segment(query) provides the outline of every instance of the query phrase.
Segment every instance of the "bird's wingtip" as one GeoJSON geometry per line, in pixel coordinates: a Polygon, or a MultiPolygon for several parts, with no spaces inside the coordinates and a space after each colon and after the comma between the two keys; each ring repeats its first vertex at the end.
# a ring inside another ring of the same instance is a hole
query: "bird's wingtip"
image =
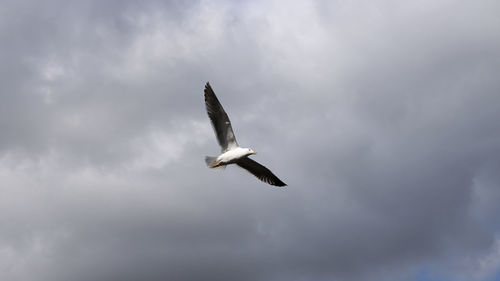
{"type": "Polygon", "coordinates": [[[208,91],[213,91],[209,82],[207,81],[205,85],[205,92],[208,91]]]}
{"type": "Polygon", "coordinates": [[[277,182],[271,184],[278,187],[284,187],[288,186],[288,185],[280,180],[277,182]]]}

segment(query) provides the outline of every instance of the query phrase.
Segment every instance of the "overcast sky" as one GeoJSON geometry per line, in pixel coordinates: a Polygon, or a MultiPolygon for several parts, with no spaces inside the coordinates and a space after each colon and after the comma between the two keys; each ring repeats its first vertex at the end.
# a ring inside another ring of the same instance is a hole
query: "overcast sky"
{"type": "Polygon", "coordinates": [[[0,279],[16,281],[241,280],[298,281],[302,280],[487,281],[500,280],[500,4],[499,0],[340,1],[6,1],[0,3],[0,279]],[[205,167],[204,155],[217,155],[219,148],[205,110],[202,87],[209,80],[230,118],[239,144],[260,153],[251,157],[267,166],[290,186],[281,189],[267,185],[236,166],[218,172],[205,167]]]}

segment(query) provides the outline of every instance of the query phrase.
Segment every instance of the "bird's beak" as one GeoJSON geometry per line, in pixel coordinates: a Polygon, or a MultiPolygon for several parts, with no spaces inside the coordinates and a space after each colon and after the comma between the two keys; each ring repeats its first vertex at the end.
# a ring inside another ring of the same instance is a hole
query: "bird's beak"
{"type": "Polygon", "coordinates": [[[258,152],[253,152],[250,154],[252,154],[256,155],[257,153],[258,152]]]}

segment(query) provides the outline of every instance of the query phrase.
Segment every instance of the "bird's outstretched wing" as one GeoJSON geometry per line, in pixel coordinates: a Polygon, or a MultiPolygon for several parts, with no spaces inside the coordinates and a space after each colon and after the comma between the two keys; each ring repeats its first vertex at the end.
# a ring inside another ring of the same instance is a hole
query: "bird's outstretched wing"
{"type": "Polygon", "coordinates": [[[216,136],[221,147],[222,152],[238,147],[238,144],[235,138],[229,118],[216,96],[209,83],[207,81],[204,91],[206,109],[209,117],[213,126],[216,136]]]}
{"type": "Polygon", "coordinates": [[[245,169],[258,178],[262,181],[275,186],[285,186],[287,185],[283,182],[266,167],[251,159],[247,157],[243,157],[236,162],[237,165],[245,169]]]}

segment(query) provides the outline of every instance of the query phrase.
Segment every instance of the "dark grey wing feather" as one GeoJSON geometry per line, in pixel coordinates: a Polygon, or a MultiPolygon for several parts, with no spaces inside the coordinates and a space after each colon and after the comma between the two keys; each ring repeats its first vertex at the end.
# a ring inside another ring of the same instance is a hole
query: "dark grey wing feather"
{"type": "Polygon", "coordinates": [[[216,96],[209,83],[207,81],[204,91],[206,109],[209,117],[213,126],[215,134],[223,152],[228,150],[239,146],[235,138],[229,118],[216,96]]]}
{"type": "Polygon", "coordinates": [[[275,186],[285,186],[287,185],[283,182],[266,167],[251,159],[247,157],[243,157],[236,162],[237,165],[245,169],[251,173],[262,181],[275,186]]]}

